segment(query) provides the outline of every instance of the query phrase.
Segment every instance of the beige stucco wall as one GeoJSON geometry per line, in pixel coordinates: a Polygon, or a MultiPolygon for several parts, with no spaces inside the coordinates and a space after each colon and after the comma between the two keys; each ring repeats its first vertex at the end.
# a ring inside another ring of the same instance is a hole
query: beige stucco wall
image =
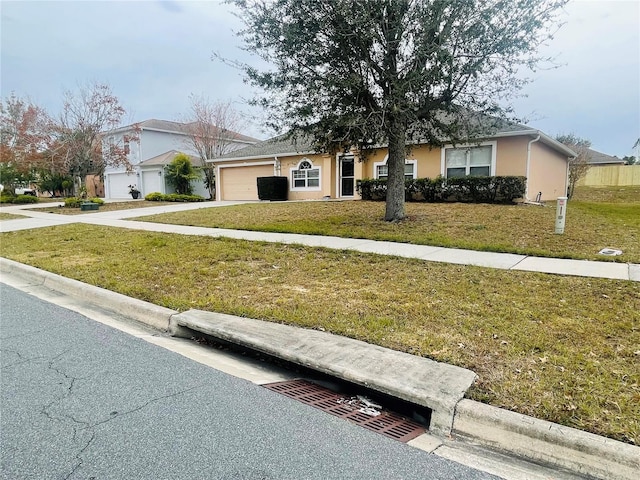
{"type": "MultiPolygon", "coordinates": [[[[425,145],[421,145],[411,149],[410,153],[405,157],[409,160],[417,160],[417,178],[434,178],[440,175],[441,167],[441,152],[440,148],[432,148],[425,145]]],[[[367,155],[362,165],[362,178],[375,178],[375,164],[384,162],[388,152],[386,148],[377,149],[367,155]]]]}
{"type": "Polygon", "coordinates": [[[281,171],[280,172],[281,176],[286,176],[289,180],[289,189],[288,200],[303,200],[320,199],[326,196],[334,196],[331,191],[335,191],[335,186],[332,186],[332,165],[331,158],[327,155],[313,154],[307,155],[300,155],[280,158],[281,171]],[[320,167],[321,170],[320,175],[320,190],[311,190],[291,191],[292,183],[292,177],[291,170],[296,169],[299,163],[303,159],[307,159],[311,161],[314,167],[320,167]]]}
{"type": "Polygon", "coordinates": [[[567,191],[567,157],[540,142],[536,142],[531,145],[531,155],[529,173],[529,185],[528,192],[529,200],[534,200],[538,194],[538,192],[542,192],[541,200],[546,201],[554,200],[561,196],[565,196],[567,191]]]}
{"type": "Polygon", "coordinates": [[[496,176],[526,176],[526,166],[527,148],[528,142],[532,138],[519,136],[521,137],[511,137],[501,138],[497,140],[496,157],[496,176]]]}

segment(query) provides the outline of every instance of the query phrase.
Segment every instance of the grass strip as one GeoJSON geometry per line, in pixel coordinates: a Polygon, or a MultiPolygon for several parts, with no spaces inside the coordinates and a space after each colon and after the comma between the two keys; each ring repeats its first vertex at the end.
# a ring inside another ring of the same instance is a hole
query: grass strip
{"type": "Polygon", "coordinates": [[[640,435],[640,282],[557,276],[424,262],[416,260],[288,245],[143,232],[76,224],[45,229],[4,233],[1,237],[1,255],[62,275],[181,311],[192,308],[220,312],[319,329],[472,369],[481,377],[469,394],[472,399],[638,445],[640,435]]]}
{"type": "Polygon", "coordinates": [[[624,204],[620,203],[570,202],[568,206],[565,232],[562,236],[554,233],[556,206],[504,205],[447,203],[434,204],[406,203],[407,220],[393,223],[383,221],[384,202],[349,201],[345,202],[302,202],[250,204],[147,216],[137,219],[152,222],[219,228],[360,238],[487,251],[513,253],[536,256],[640,263],[640,203],[624,204]],[[624,255],[617,257],[606,257],[597,253],[606,247],[622,250],[624,255]]]}

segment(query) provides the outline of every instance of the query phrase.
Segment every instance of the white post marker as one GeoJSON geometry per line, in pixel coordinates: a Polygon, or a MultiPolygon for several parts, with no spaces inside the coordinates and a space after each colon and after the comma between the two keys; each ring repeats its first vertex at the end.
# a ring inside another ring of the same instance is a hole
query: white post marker
{"type": "Polygon", "coordinates": [[[555,234],[563,234],[564,230],[566,217],[567,203],[568,197],[558,197],[557,202],[557,206],[555,228],[555,234]]]}

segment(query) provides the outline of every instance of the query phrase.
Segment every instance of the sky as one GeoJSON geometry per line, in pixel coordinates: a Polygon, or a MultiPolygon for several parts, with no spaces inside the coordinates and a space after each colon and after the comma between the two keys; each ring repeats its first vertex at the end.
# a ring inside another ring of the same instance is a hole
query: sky
{"type": "MultiPolygon", "coordinates": [[[[134,123],[152,118],[179,121],[189,112],[189,94],[204,95],[213,100],[230,101],[247,116],[247,125],[241,132],[264,140],[274,133],[262,129],[260,119],[269,113],[251,109],[246,103],[253,93],[236,68],[211,58],[214,51],[226,58],[255,63],[234,33],[243,27],[229,6],[219,1],[14,1],[0,0],[0,96],[4,99],[13,92],[43,107],[54,116],[62,109],[63,92],[91,82],[107,82],[128,112],[124,123],[134,123]]],[[[562,19],[565,23],[540,53],[554,58],[559,68],[539,70],[528,75],[532,80],[521,92],[524,96],[513,101],[514,113],[528,120],[527,124],[552,136],[571,133],[591,141],[593,149],[620,157],[639,154],[632,146],[640,136],[640,0],[572,0],[564,9],[562,19]]]]}

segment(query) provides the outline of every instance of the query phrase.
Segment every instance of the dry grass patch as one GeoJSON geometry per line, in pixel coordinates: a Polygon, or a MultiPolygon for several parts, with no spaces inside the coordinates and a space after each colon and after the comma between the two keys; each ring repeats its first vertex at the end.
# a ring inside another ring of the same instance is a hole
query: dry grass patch
{"type": "Polygon", "coordinates": [[[34,209],[40,212],[70,215],[87,214],[108,211],[116,211],[167,205],[173,205],[176,203],[168,202],[144,201],[129,201],[127,202],[113,202],[101,204],[98,211],[92,210],[83,211],[79,208],[69,208],[61,206],[41,207],[34,209]]]}
{"type": "Polygon", "coordinates": [[[471,398],[509,409],[636,444],[640,442],[640,283],[558,276],[423,262],[416,260],[287,245],[162,234],[83,225],[66,225],[43,230],[2,233],[2,256],[177,310],[193,308],[268,320],[323,330],[473,369],[481,378],[471,392],[471,398]]]}
{"type": "Polygon", "coordinates": [[[14,214],[8,213],[0,212],[0,221],[5,220],[9,220],[25,218],[25,216],[21,215],[14,214]]]}
{"type": "Polygon", "coordinates": [[[306,202],[250,204],[186,212],[172,213],[143,217],[147,221],[208,227],[360,238],[540,256],[640,263],[640,203],[603,203],[570,201],[568,208],[567,221],[564,235],[555,235],[554,230],[556,208],[554,203],[546,206],[467,204],[435,204],[407,203],[406,210],[408,217],[404,222],[392,223],[383,221],[384,204],[380,202],[348,201],[344,202],[306,202]],[[597,255],[604,246],[623,250],[624,255],[614,258],[597,255]]]}

